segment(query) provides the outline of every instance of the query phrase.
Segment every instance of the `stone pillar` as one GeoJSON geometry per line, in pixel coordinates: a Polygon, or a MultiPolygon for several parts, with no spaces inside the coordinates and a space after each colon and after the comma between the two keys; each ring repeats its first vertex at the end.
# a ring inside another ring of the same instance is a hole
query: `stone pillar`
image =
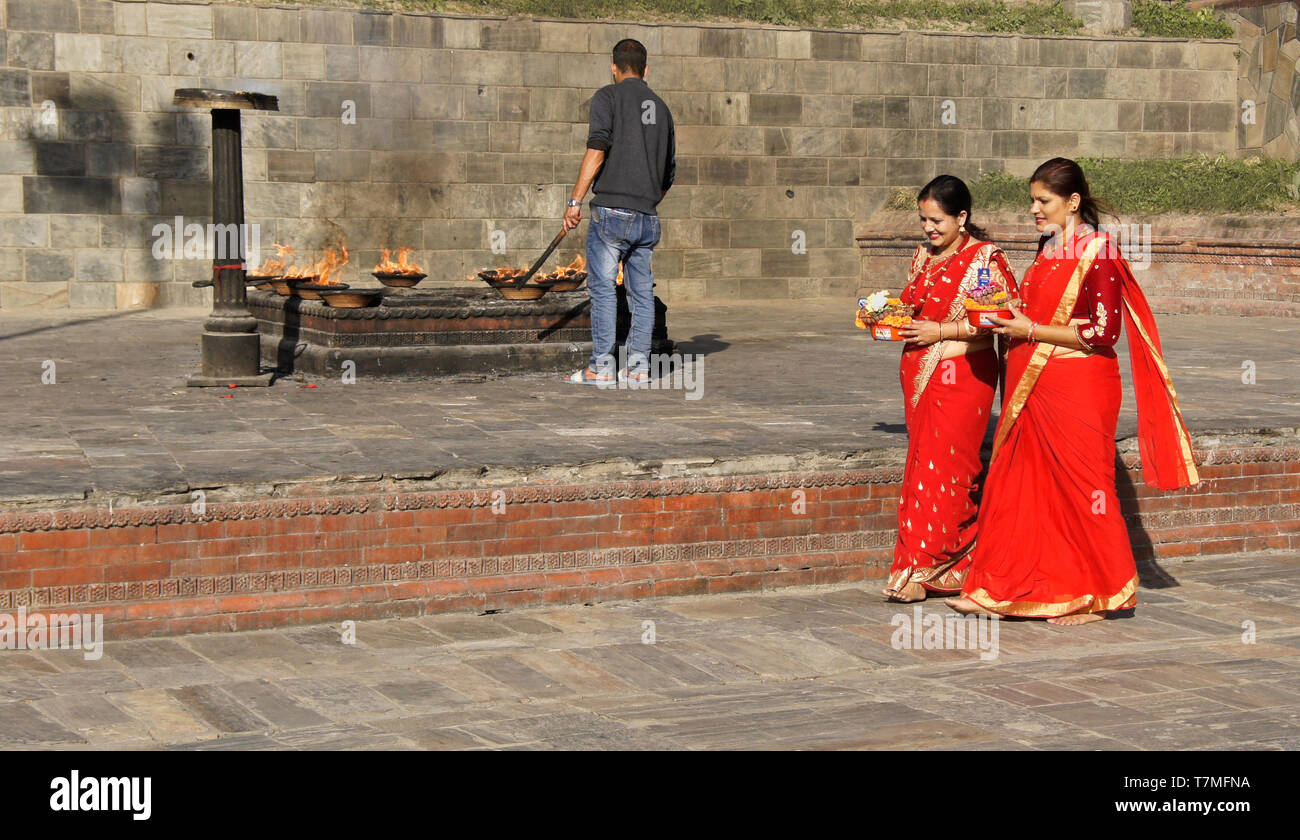
{"type": "Polygon", "coordinates": [[[240,109],[278,110],[277,98],[263,95],[199,89],[182,89],[175,92],[174,104],[210,108],[212,116],[212,194],[213,222],[217,232],[214,241],[225,243],[229,238],[221,232],[232,228],[237,232],[238,254],[213,253],[212,280],[199,281],[194,285],[211,285],[214,289],[213,309],[205,324],[201,340],[202,362],[201,372],[187,381],[190,386],[269,385],[273,374],[260,374],[260,338],[256,321],[247,307],[244,260],[247,250],[244,234],[242,151],[240,109]]]}

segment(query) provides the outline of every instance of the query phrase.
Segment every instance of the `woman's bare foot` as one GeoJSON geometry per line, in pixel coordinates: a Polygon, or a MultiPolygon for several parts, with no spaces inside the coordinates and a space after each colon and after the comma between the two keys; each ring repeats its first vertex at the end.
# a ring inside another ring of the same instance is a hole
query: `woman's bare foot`
{"type": "Polygon", "coordinates": [[[1105,619],[1106,613],[1082,613],[1062,616],[1060,617],[1047,619],[1048,623],[1064,626],[1073,626],[1085,624],[1105,619]]]}
{"type": "Polygon", "coordinates": [[[897,590],[887,588],[882,591],[889,601],[907,603],[921,601],[927,599],[927,591],[921,583],[913,581],[897,590]]]}
{"type": "Polygon", "coordinates": [[[979,604],[965,597],[945,598],[945,604],[957,612],[968,615],[997,615],[997,614],[983,607],[979,604]]]}

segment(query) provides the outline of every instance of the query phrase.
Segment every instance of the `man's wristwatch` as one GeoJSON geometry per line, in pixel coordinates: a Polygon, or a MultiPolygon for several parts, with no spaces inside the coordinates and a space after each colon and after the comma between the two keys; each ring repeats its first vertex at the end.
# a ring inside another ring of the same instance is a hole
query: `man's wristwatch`
{"type": "Polygon", "coordinates": [[[582,201],[577,199],[570,199],[567,203],[567,207],[582,207],[582,201]]]}

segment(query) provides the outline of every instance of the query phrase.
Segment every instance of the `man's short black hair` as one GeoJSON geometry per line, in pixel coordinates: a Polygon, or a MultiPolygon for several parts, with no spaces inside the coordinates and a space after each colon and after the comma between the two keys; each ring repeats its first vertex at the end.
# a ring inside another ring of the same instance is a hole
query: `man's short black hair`
{"type": "Polygon", "coordinates": [[[612,54],[612,61],[619,70],[626,72],[632,72],[639,76],[644,76],[647,63],[647,51],[643,44],[633,39],[625,39],[620,41],[614,46],[612,54]]]}

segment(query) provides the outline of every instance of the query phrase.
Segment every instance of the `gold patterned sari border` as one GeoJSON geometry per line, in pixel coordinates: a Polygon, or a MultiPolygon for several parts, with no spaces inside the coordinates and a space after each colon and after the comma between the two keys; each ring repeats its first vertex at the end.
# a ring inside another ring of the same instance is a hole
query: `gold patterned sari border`
{"type": "Polygon", "coordinates": [[[919,582],[928,589],[945,594],[956,594],[961,592],[969,569],[964,569],[959,572],[953,571],[953,567],[960,563],[975,547],[977,540],[974,540],[960,552],[947,560],[928,567],[919,567],[913,566],[898,570],[890,575],[887,590],[896,593],[911,582],[919,582]]]}
{"type": "Polygon", "coordinates": [[[962,589],[968,570],[954,572],[952,568],[962,559],[957,558],[932,567],[912,567],[903,569],[891,574],[886,589],[890,592],[897,594],[910,583],[920,583],[928,589],[945,594],[958,594],[962,589]]]}
{"type": "Polygon", "coordinates": [[[1108,597],[1087,595],[1062,603],[1021,601],[1002,601],[992,598],[986,590],[978,588],[963,595],[987,610],[1003,615],[1022,617],[1049,617],[1053,618],[1076,613],[1091,613],[1108,612],[1123,608],[1134,598],[1139,584],[1139,577],[1135,574],[1118,593],[1108,597]]]}

